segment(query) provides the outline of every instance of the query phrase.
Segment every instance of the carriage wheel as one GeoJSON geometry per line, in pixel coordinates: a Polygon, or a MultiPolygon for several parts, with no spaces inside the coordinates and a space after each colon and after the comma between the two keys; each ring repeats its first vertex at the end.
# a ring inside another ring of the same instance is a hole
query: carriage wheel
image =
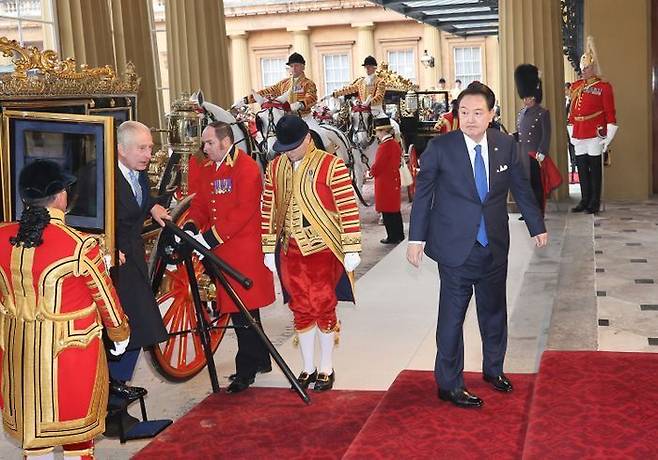
{"type": "MultiPolygon", "coordinates": [[[[165,342],[156,345],[150,350],[154,366],[165,378],[171,381],[184,381],[191,378],[202,370],[207,365],[199,334],[196,330],[197,321],[188,278],[183,262],[179,264],[167,266],[159,290],[156,294],[156,300],[162,316],[164,325],[169,334],[169,339],[165,342]]],[[[213,353],[216,351],[225,333],[225,327],[230,319],[228,313],[221,314],[214,320],[210,318],[210,313],[215,305],[210,301],[202,301],[203,314],[206,321],[214,326],[210,331],[210,342],[213,353]]],[[[183,203],[183,208],[178,212],[173,212],[172,216],[177,224],[181,227],[186,222],[188,201],[183,203]]],[[[193,255],[193,265],[197,280],[204,276],[204,269],[197,256],[193,255]]]]}

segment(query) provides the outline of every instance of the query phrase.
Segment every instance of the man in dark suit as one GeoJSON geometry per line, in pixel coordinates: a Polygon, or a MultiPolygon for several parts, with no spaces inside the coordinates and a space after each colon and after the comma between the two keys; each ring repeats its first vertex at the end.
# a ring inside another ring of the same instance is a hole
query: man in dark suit
{"type": "Polygon", "coordinates": [[[428,145],[422,156],[411,216],[407,260],[416,267],[420,266],[423,251],[437,262],[441,281],[437,333],[438,350],[435,365],[435,377],[439,388],[438,395],[441,400],[449,401],[460,407],[480,407],[484,402],[465,388],[463,378],[463,324],[467,308],[475,288],[478,320],[483,343],[483,378],[497,390],[507,392],[512,391],[512,384],[502,371],[507,339],[506,284],[509,237],[507,206],[508,190],[512,191],[524,217],[526,224],[538,247],[546,246],[548,238],[543,220],[531,190],[512,137],[487,128],[494,116],[495,94],[485,85],[474,81],[458,97],[460,129],[435,138],[428,145]]]}
{"type": "Polygon", "coordinates": [[[140,349],[167,340],[168,336],[152,291],[149,279],[143,240],[141,235],[145,219],[150,215],[159,225],[164,225],[163,219],[170,219],[167,210],[155,202],[149,192],[148,178],[145,171],[150,161],[153,142],[149,128],[137,121],[128,121],[121,124],[117,131],[118,165],[116,176],[116,243],[118,250],[118,264],[110,271],[120,299],[129,320],[132,332],[127,351],[119,361],[109,361],[110,380],[110,392],[121,397],[132,398],[147,392],[143,388],[126,386],[125,382],[132,379],[140,349]]]}

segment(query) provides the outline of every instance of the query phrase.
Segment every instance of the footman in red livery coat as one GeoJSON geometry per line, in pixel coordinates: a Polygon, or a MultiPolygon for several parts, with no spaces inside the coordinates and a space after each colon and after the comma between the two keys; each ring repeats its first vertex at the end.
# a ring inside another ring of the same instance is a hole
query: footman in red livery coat
{"type": "MultiPolygon", "coordinates": [[[[184,228],[194,235],[198,240],[212,249],[213,253],[253,281],[251,289],[245,289],[232,279],[227,278],[256,321],[260,322],[259,308],[272,304],[275,298],[272,272],[263,263],[260,228],[260,206],[262,190],[262,178],[257,163],[249,156],[234,145],[233,133],[230,126],[223,122],[213,122],[202,132],[203,150],[207,157],[195,175],[197,182],[190,184],[190,191],[196,193],[190,205],[189,221],[184,228]]],[[[230,393],[242,392],[253,383],[256,373],[271,371],[271,363],[268,350],[252,328],[244,328],[248,324],[221,285],[217,284],[217,296],[220,312],[229,312],[238,337],[238,351],[236,357],[236,373],[229,378],[233,381],[226,390],[230,393]]]]}

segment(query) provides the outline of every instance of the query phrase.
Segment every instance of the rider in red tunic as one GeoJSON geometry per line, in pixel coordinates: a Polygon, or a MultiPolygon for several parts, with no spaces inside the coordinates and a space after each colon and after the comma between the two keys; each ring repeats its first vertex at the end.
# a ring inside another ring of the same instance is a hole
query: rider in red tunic
{"type": "MultiPolygon", "coordinates": [[[[253,281],[253,286],[249,289],[244,288],[231,278],[227,279],[256,320],[260,321],[259,308],[272,304],[275,299],[273,276],[263,262],[263,253],[261,249],[260,218],[260,203],[262,191],[262,179],[257,163],[249,156],[234,145],[233,133],[229,125],[223,122],[212,122],[202,133],[203,149],[207,157],[197,173],[198,181],[190,187],[196,193],[190,205],[189,221],[184,228],[195,234],[201,231],[197,238],[208,245],[216,255],[253,281]]],[[[243,390],[253,383],[256,373],[271,371],[271,363],[268,351],[252,329],[242,327],[248,324],[221,285],[217,284],[217,298],[221,312],[231,313],[232,323],[237,326],[238,348],[236,359],[236,371],[228,388],[228,393],[235,393],[243,390]]]]}
{"type": "Polygon", "coordinates": [[[298,117],[285,115],[276,126],[277,141],[273,149],[284,154],[277,157],[268,165],[262,207],[262,243],[266,266],[276,272],[275,255],[277,249],[280,257],[280,279],[292,311],[305,369],[298,378],[299,384],[305,387],[314,382],[314,391],[324,391],[332,388],[335,377],[333,366],[333,350],[339,323],[336,314],[337,300],[353,300],[352,278],[348,281],[346,271],[350,276],[360,261],[361,239],[358,208],[347,168],[341,159],[316,148],[310,136],[308,125],[298,117]],[[316,331],[320,340],[321,356],[319,370],[315,364],[314,358],[316,331]],[[339,291],[342,284],[348,291],[344,297],[339,291]]]}
{"type": "Polygon", "coordinates": [[[63,445],[65,458],[93,459],[93,438],[104,431],[109,387],[106,357],[101,336],[105,326],[109,339],[115,341],[114,355],[122,354],[128,344],[130,331],[127,319],[110,280],[96,239],[67,226],[64,221],[64,211],[67,206],[67,187],[76,179],[62,172],[57,162],[38,160],[25,167],[19,176],[19,187],[24,206],[20,223],[0,223],[0,357],[2,364],[2,414],[5,431],[22,445],[27,458],[53,459],[53,446],[63,445]]]}
{"type": "Polygon", "coordinates": [[[393,129],[389,118],[376,118],[375,123],[375,132],[380,143],[376,153],[375,161],[371,167],[370,171],[374,178],[375,196],[375,205],[376,211],[381,213],[388,237],[379,241],[383,244],[396,244],[404,240],[403,224],[400,210],[401,206],[401,194],[400,166],[402,159],[402,149],[394,137],[393,129]]]}

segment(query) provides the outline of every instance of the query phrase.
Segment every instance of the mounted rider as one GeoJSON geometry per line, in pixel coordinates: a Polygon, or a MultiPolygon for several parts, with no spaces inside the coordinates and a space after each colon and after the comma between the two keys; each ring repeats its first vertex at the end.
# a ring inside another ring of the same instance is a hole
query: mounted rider
{"type": "Polygon", "coordinates": [[[362,65],[366,71],[366,75],[357,79],[350,84],[333,92],[331,96],[335,97],[356,94],[361,104],[369,107],[374,119],[383,112],[383,104],[386,88],[386,84],[384,79],[376,75],[377,65],[376,59],[372,56],[367,56],[362,65]]]}

